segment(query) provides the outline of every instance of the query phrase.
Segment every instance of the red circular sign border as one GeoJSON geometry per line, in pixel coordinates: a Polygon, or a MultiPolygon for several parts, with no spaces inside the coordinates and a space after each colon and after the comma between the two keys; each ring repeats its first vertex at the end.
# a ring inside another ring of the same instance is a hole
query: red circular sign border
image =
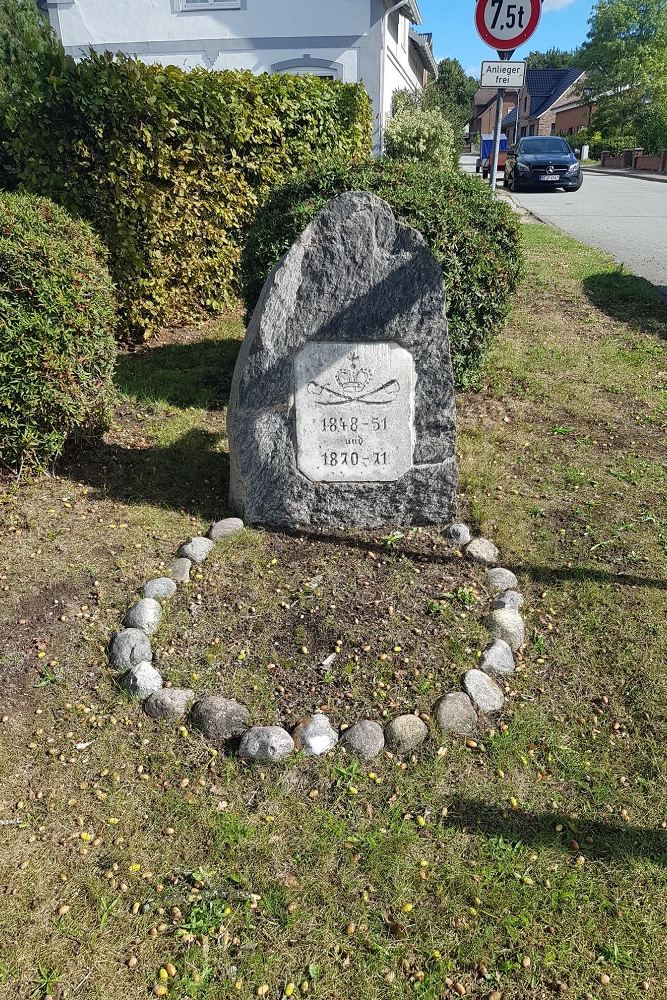
{"type": "Polygon", "coordinates": [[[510,51],[521,46],[534,34],[541,20],[542,6],[541,0],[532,0],[533,10],[529,23],[522,33],[509,43],[500,39],[493,37],[485,25],[484,14],[490,0],[477,0],[476,19],[477,31],[484,42],[496,50],[505,51],[510,51]]]}

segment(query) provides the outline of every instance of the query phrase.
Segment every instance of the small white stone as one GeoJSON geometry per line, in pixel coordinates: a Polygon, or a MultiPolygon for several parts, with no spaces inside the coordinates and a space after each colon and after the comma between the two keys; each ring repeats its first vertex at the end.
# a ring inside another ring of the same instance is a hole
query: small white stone
{"type": "Polygon", "coordinates": [[[207,559],[213,550],[215,543],[209,538],[201,536],[189,538],[180,548],[177,554],[179,558],[185,558],[196,564],[201,564],[207,559]]]}
{"type": "Polygon", "coordinates": [[[482,712],[486,714],[493,714],[498,712],[503,708],[505,700],[502,690],[486,673],[477,669],[472,669],[465,674],[464,681],[464,686],[474,705],[482,712]]]}
{"type": "Polygon", "coordinates": [[[302,751],[307,756],[320,756],[332,750],[338,742],[338,734],[332,726],[327,716],[322,713],[316,713],[312,717],[302,720],[295,728],[292,734],[297,749],[302,751]]]}
{"type": "Polygon", "coordinates": [[[464,735],[474,732],[478,724],[477,715],[470,698],[463,692],[449,692],[436,705],[435,714],[436,722],[440,730],[446,733],[452,733],[464,735]]]}
{"type": "Polygon", "coordinates": [[[454,542],[460,546],[464,546],[470,543],[472,539],[472,535],[468,526],[463,523],[455,523],[450,525],[448,531],[449,535],[454,542]]]}
{"type": "Polygon", "coordinates": [[[509,590],[496,596],[491,604],[491,610],[501,610],[520,611],[524,604],[524,598],[522,594],[515,590],[509,590]]]}
{"type": "Polygon", "coordinates": [[[240,518],[231,517],[216,522],[209,528],[208,536],[212,541],[217,541],[230,536],[244,529],[244,523],[240,518]]]}
{"type": "Polygon", "coordinates": [[[481,664],[481,668],[486,674],[493,675],[507,676],[515,673],[515,662],[513,653],[509,644],[505,641],[501,639],[496,639],[484,652],[481,664]]]}
{"type": "Polygon", "coordinates": [[[141,630],[149,637],[156,632],[159,627],[162,617],[162,608],[158,601],[151,598],[144,598],[136,603],[128,609],[123,619],[123,625],[127,628],[135,628],[141,630]]]}
{"type": "Polygon", "coordinates": [[[160,577],[148,581],[144,584],[143,591],[143,597],[157,600],[162,599],[166,599],[174,595],[177,589],[176,583],[172,578],[166,577],[160,577]]]}
{"type": "Polygon", "coordinates": [[[515,611],[501,609],[492,611],[484,622],[494,638],[505,640],[514,652],[518,651],[525,643],[525,625],[523,619],[519,613],[515,611]]]}
{"type": "Polygon", "coordinates": [[[498,562],[500,555],[499,551],[495,544],[489,540],[484,538],[475,538],[465,547],[465,555],[473,561],[486,565],[493,565],[498,562]]]}
{"type": "Polygon", "coordinates": [[[121,682],[129,693],[141,699],[148,698],[163,687],[163,680],[160,674],[150,662],[141,662],[135,666],[131,667],[123,677],[121,682]]]}
{"type": "Polygon", "coordinates": [[[263,762],[277,762],[294,752],[295,746],[293,739],[288,732],[280,727],[272,726],[270,727],[252,727],[243,735],[239,748],[239,754],[244,760],[263,762]]]}
{"type": "Polygon", "coordinates": [[[486,586],[490,593],[494,595],[506,591],[515,589],[518,585],[518,581],[516,575],[508,569],[500,567],[488,569],[485,576],[486,586]]]}

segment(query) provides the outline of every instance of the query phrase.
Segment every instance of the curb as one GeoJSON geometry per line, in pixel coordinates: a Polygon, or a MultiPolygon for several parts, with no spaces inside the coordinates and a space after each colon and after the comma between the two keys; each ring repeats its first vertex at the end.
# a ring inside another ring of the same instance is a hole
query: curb
{"type": "Polygon", "coordinates": [[[644,173],[636,171],[606,169],[602,168],[584,166],[583,169],[586,173],[596,174],[611,177],[624,177],[661,183],[667,183],[667,175],[662,176],[650,173],[644,173]]]}

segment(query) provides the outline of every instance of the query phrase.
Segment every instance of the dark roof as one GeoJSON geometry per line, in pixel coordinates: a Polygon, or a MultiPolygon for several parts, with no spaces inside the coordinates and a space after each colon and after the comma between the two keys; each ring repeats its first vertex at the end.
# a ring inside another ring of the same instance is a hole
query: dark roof
{"type": "Polygon", "coordinates": [[[422,62],[430,73],[437,78],[438,75],[438,65],[435,59],[432,46],[432,41],[433,37],[432,33],[419,33],[410,27],[409,32],[409,37],[414,42],[418,49],[422,62]]]}
{"type": "Polygon", "coordinates": [[[518,108],[514,107],[502,120],[502,127],[505,128],[512,125],[516,124],[518,112],[518,108]]]}
{"type": "Polygon", "coordinates": [[[487,87],[480,87],[474,95],[473,102],[476,112],[480,109],[483,110],[487,107],[491,100],[495,99],[497,92],[497,88],[487,87]]]}
{"type": "Polygon", "coordinates": [[[526,87],[530,100],[528,115],[533,118],[545,113],[583,74],[581,69],[562,69],[556,70],[543,69],[539,70],[528,70],[526,76],[526,87]]]}

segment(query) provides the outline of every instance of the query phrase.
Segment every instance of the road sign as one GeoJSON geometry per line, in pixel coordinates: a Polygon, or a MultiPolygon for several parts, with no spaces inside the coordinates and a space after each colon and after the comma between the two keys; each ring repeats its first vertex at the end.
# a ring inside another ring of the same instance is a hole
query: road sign
{"type": "Polygon", "coordinates": [[[505,60],[489,60],[482,63],[480,87],[515,89],[520,89],[524,86],[527,62],[513,62],[505,60]]]}
{"type": "Polygon", "coordinates": [[[477,0],[476,19],[477,30],[484,41],[499,52],[510,52],[525,43],[533,34],[537,28],[541,17],[542,0],[477,0]]]}

